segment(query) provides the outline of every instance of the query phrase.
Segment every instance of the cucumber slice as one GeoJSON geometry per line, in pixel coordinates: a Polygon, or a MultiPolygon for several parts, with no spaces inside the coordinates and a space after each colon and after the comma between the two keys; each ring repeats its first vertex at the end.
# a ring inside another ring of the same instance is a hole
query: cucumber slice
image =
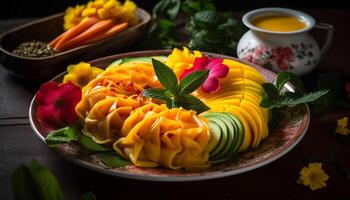
{"type": "Polygon", "coordinates": [[[208,144],[207,148],[210,154],[217,146],[220,140],[221,136],[221,132],[222,132],[220,128],[217,124],[212,122],[213,121],[209,121],[209,127],[211,134],[211,138],[208,144]]]}

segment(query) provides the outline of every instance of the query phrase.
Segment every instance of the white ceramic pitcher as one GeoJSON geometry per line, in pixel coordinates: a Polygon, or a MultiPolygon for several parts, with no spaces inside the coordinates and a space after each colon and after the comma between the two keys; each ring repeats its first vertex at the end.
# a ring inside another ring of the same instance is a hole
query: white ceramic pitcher
{"type": "Polygon", "coordinates": [[[315,24],[315,20],[308,14],[295,10],[283,8],[263,8],[248,12],[243,17],[243,22],[250,30],[243,35],[238,44],[237,54],[240,59],[263,66],[276,72],[287,71],[291,72],[297,75],[302,75],[306,74],[314,69],[320,60],[326,53],[332,43],[333,33],[333,26],[328,24],[321,23],[319,24],[315,24]],[[302,29],[290,32],[279,32],[262,29],[255,26],[251,23],[253,19],[259,16],[270,15],[277,15],[275,14],[293,16],[303,21],[306,26],[302,29]],[[313,37],[307,32],[315,27],[326,30],[327,32],[327,37],[321,50],[313,37]]]}

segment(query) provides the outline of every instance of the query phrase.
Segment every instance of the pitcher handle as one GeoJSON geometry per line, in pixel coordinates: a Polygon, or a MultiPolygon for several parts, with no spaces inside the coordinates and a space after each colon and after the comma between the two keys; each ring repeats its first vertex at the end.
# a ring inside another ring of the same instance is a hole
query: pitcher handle
{"type": "Polygon", "coordinates": [[[322,59],[328,51],[331,45],[333,40],[334,30],[333,25],[324,23],[318,23],[315,25],[315,29],[316,28],[322,29],[327,31],[326,39],[324,43],[322,48],[320,54],[322,59]]]}

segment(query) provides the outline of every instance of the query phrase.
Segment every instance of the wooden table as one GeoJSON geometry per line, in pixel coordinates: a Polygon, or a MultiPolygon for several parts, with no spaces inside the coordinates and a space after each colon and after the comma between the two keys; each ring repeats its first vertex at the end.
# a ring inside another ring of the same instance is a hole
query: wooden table
{"type": "MultiPolygon", "coordinates": [[[[100,174],[75,165],[58,156],[37,138],[31,128],[28,121],[28,109],[31,99],[38,88],[38,84],[18,79],[7,73],[4,68],[0,67],[0,200],[13,199],[10,181],[12,172],[20,163],[29,164],[34,157],[54,172],[62,186],[66,199],[78,199],[84,192],[93,191],[99,199],[119,199],[147,197],[151,198],[174,199],[251,199],[255,198],[270,199],[350,199],[350,180],[341,175],[332,165],[324,165],[325,171],[331,176],[325,189],[312,192],[307,187],[301,186],[296,183],[301,168],[306,165],[303,161],[301,154],[325,155],[330,147],[341,160],[344,166],[350,169],[350,146],[335,140],[331,133],[336,119],[342,116],[350,116],[350,112],[341,108],[333,108],[325,114],[321,115],[312,114],[310,126],[308,131],[302,141],[288,154],[268,165],[244,174],[213,180],[197,182],[173,183],[163,183],[129,180],[100,174]]],[[[312,74],[304,77],[304,81],[312,87],[318,73],[325,71],[339,71],[350,79],[349,49],[350,45],[350,27],[347,21],[350,17],[350,10],[309,10],[308,12],[318,20],[335,25],[335,36],[333,45],[328,54],[312,74]]],[[[0,32],[31,20],[29,19],[19,20],[0,20],[0,32]]]]}

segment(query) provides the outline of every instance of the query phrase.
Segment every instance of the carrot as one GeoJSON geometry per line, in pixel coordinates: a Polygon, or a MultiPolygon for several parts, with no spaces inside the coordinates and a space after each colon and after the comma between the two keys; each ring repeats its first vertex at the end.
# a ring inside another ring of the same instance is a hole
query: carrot
{"type": "Polygon", "coordinates": [[[55,47],[55,46],[60,39],[66,34],[67,34],[67,31],[65,31],[65,32],[56,37],[56,38],[49,43],[49,44],[51,47],[55,47]]]}
{"type": "Polygon", "coordinates": [[[114,35],[124,30],[128,27],[128,23],[127,22],[123,22],[125,23],[122,23],[114,25],[107,31],[102,34],[90,39],[89,41],[89,39],[85,41],[84,40],[84,45],[85,44],[98,41],[104,39],[105,39],[114,35]]]}
{"type": "Polygon", "coordinates": [[[95,37],[99,34],[107,30],[112,26],[114,22],[113,19],[110,19],[106,20],[102,20],[96,23],[90,27],[86,30],[82,32],[76,36],[65,42],[60,45],[57,44],[54,49],[57,51],[61,51],[73,48],[77,46],[81,45],[82,41],[90,39],[95,37]]]}
{"type": "Polygon", "coordinates": [[[56,49],[60,49],[61,46],[69,40],[83,32],[87,29],[89,28],[100,21],[98,18],[92,17],[91,17],[73,27],[69,29],[64,33],[63,34],[62,38],[57,42],[54,48],[56,51],[56,49]]]}

